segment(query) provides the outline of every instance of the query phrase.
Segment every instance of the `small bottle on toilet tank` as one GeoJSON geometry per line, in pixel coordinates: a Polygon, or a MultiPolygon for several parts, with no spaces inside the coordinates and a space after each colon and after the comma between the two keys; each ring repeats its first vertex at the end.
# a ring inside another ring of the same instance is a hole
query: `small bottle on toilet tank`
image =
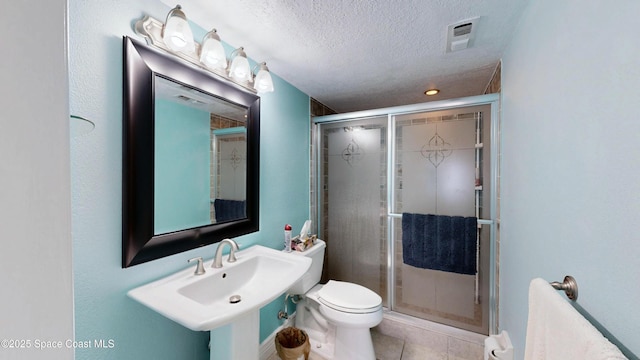
{"type": "Polygon", "coordinates": [[[287,224],[286,223],[284,230],[284,251],[287,252],[291,252],[291,232],[292,228],[291,225],[287,224]]]}

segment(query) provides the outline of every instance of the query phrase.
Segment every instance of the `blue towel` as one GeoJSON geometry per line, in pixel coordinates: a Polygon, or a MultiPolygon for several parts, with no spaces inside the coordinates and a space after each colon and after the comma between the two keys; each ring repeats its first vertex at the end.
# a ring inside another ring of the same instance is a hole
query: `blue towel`
{"type": "Polygon", "coordinates": [[[241,200],[236,200],[214,199],[214,206],[216,218],[217,223],[228,221],[241,219],[246,218],[245,205],[247,201],[241,200]]]}
{"type": "Polygon", "coordinates": [[[476,273],[477,217],[450,216],[403,213],[402,222],[402,228],[403,262],[414,267],[472,275],[476,273]]]}

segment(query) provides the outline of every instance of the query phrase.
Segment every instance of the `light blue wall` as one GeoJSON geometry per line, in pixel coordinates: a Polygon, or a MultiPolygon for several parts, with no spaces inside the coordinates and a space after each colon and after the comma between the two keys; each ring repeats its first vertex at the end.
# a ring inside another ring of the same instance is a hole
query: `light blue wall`
{"type": "Polygon", "coordinates": [[[516,359],[522,358],[525,342],[528,285],[532,278],[541,277],[547,280],[561,280],[567,274],[574,275],[579,285],[579,304],[635,354],[640,356],[640,338],[638,334],[640,294],[639,278],[640,228],[640,124],[637,110],[640,94],[640,50],[636,27],[640,4],[637,0],[617,1],[613,4],[599,1],[543,1],[531,1],[503,59],[502,74],[502,163],[500,281],[500,327],[509,331],[516,348],[516,359]]]}
{"type": "MultiPolygon", "coordinates": [[[[146,13],[162,20],[169,9],[158,1],[150,0],[87,1],[69,0],[69,55],[70,105],[71,113],[91,119],[97,125],[93,132],[71,140],[73,253],[76,340],[113,339],[116,347],[106,350],[96,349],[76,350],[76,359],[208,359],[207,333],[193,332],[159,315],[126,297],[126,292],[132,288],[164,276],[187,266],[186,260],[194,256],[213,257],[216,246],[208,246],[125,269],[121,269],[122,113],[122,35],[138,38],[132,30],[132,23],[146,13]]],[[[260,231],[237,239],[242,248],[258,243],[275,248],[282,246],[283,227],[286,222],[300,228],[309,215],[309,97],[275,76],[276,92],[262,96],[261,120],[260,231]]],[[[261,312],[261,338],[265,337],[280,325],[276,309],[280,299],[261,312]]],[[[204,36],[204,31],[196,28],[196,37],[204,36]]]]}
{"type": "Polygon", "coordinates": [[[156,99],[155,106],[155,170],[154,207],[154,234],[160,234],[187,228],[202,226],[211,223],[210,208],[210,175],[211,133],[210,116],[208,112],[160,99],[156,99]]]}

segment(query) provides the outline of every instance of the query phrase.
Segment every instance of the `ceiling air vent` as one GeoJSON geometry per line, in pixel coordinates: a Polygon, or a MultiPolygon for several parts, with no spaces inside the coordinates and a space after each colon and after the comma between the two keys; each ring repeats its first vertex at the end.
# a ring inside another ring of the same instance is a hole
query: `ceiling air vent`
{"type": "Polygon", "coordinates": [[[462,50],[472,46],[475,35],[479,17],[468,19],[449,25],[447,33],[447,47],[446,52],[452,52],[462,50]]]}
{"type": "Polygon", "coordinates": [[[472,27],[472,23],[464,23],[466,24],[459,25],[454,27],[454,37],[470,34],[471,32],[472,27]]]}
{"type": "Polygon", "coordinates": [[[179,94],[175,97],[178,98],[180,100],[191,103],[191,104],[200,105],[205,104],[205,102],[180,94],[179,94]]]}

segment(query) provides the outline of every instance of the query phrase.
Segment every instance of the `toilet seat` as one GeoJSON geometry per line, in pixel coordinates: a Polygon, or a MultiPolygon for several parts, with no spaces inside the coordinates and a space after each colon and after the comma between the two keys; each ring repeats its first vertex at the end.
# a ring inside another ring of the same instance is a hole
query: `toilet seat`
{"type": "Polygon", "coordinates": [[[331,280],[317,292],[319,302],[326,306],[335,310],[347,313],[359,314],[372,313],[380,310],[382,305],[382,299],[378,294],[363,286],[352,283],[331,280]]]}

